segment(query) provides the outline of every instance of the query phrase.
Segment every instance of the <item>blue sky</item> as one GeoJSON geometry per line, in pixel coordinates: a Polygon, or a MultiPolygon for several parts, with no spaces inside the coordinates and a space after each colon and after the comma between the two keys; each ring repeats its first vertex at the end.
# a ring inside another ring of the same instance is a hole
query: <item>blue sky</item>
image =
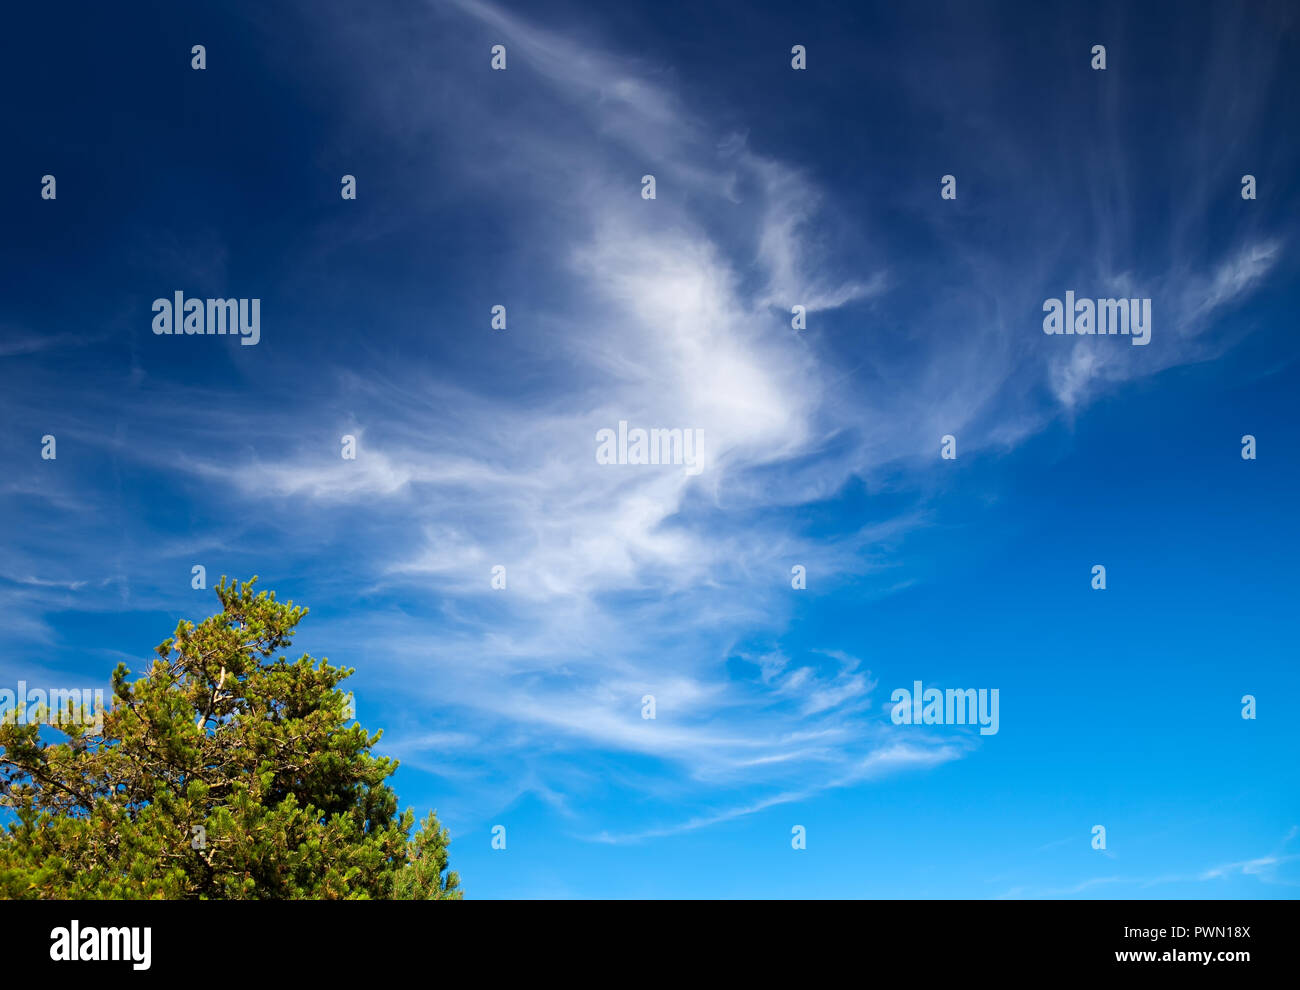
{"type": "Polygon", "coordinates": [[[191,588],[191,567],[248,578],[311,609],[295,646],[351,668],[361,723],[383,730],[404,805],[441,814],[469,897],[1294,897],[1300,882],[1300,689],[1295,642],[1297,520],[1297,13],[1292,4],[749,4],[381,3],[26,8],[11,13],[1,199],[0,684],[102,685],[119,659],[138,672],[179,619],[210,615],[216,598],[191,588]],[[1152,299],[1152,341],[1043,334],[1043,301],[1065,294],[1152,299]],[[261,341],[153,334],[152,300],[186,295],[261,299],[261,341]],[[920,679],[926,686],[1000,690],[1000,729],[892,723],[890,692],[920,679]],[[597,464],[595,435],[618,424],[704,430],[705,468],[597,464]],[[1092,45],[1106,45],[1106,70],[1090,69],[1092,45]],[[356,201],[340,198],[342,175],[357,177],[356,201]],[[490,329],[492,306],[507,306],[507,329],[490,329]],[[495,44],[506,45],[507,71],[489,68],[495,44]],[[44,434],[57,437],[57,460],[40,459],[44,434]],[[356,460],[340,457],[342,435],[358,438],[356,460]],[[57,199],[40,198],[42,175],[56,176],[57,199]],[[1258,458],[1240,457],[1242,435],[1257,437],[1258,458]]]}

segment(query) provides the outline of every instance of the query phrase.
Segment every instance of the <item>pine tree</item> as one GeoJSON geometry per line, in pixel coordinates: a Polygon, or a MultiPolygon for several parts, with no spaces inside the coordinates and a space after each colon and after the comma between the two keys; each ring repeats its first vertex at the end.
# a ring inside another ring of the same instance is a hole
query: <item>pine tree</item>
{"type": "Polygon", "coordinates": [[[66,741],[44,742],[39,712],[0,723],[0,803],[14,819],[0,836],[0,898],[196,898],[219,899],[360,898],[459,899],[459,879],[447,868],[447,834],[431,813],[412,839],[413,812],[398,813],[398,799],[386,781],[398,768],[395,760],[370,755],[379,738],[348,719],[348,697],[336,686],[354,672],[305,655],[293,662],[282,656],[307,609],[275,601],[274,593],[254,593],[253,581],[227,584],[224,577],[215,590],[223,610],[196,626],[183,620],[160,646],[148,674],[129,684],[126,665],[119,664],[112,677],[113,703],[96,728],[88,708],[56,727],[66,741]]]}
{"type": "Polygon", "coordinates": [[[445,828],[440,826],[435,813],[431,812],[422,822],[420,828],[411,844],[409,863],[396,876],[393,899],[410,900],[461,899],[458,873],[447,871],[449,837],[445,828]]]}

